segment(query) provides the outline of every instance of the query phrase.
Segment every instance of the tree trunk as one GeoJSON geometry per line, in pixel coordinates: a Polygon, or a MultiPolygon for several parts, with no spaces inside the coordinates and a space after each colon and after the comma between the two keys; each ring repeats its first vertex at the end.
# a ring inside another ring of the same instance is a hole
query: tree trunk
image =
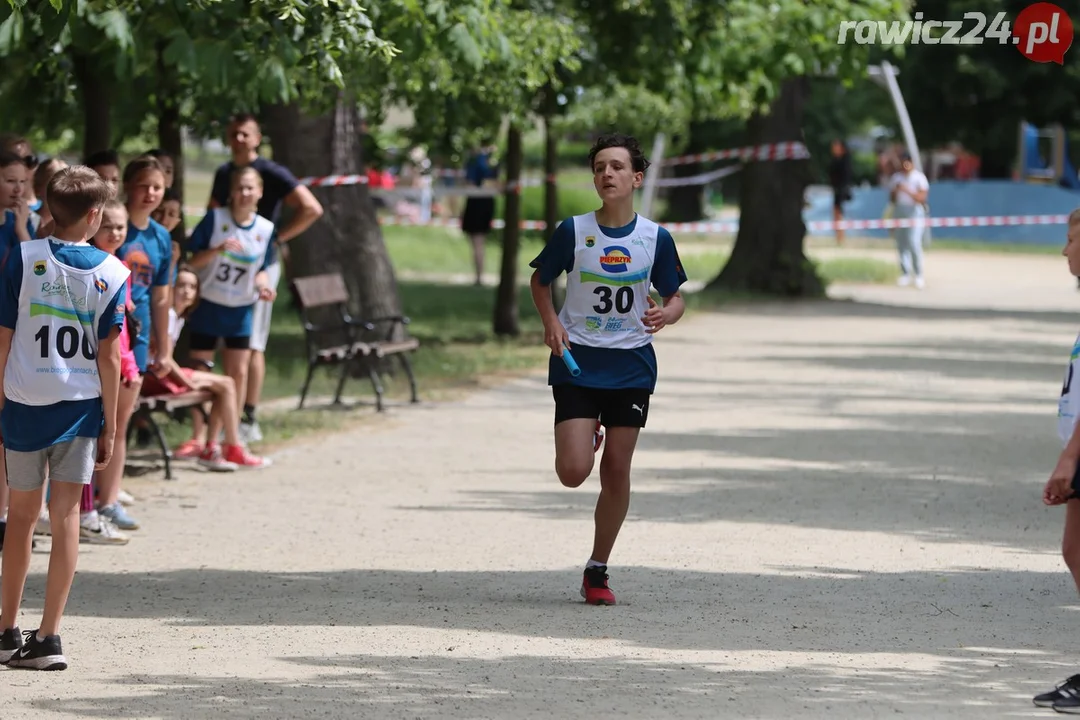
{"type": "Polygon", "coordinates": [[[100,64],[90,57],[76,52],[72,52],[73,70],[83,111],[83,158],[95,152],[112,148],[111,99],[112,83],[97,70],[100,64]]]}
{"type": "MultiPolygon", "coordinates": [[[[557,182],[558,164],[558,136],[552,131],[553,118],[549,115],[544,118],[545,148],[544,157],[545,191],[544,205],[545,235],[549,239],[556,228],[559,221],[558,186],[557,182]]],[[[561,308],[563,297],[561,284],[557,278],[551,285],[551,289],[554,305],[557,310],[561,308]]]]}
{"type": "MultiPolygon", "coordinates": [[[[174,164],[174,174],[173,189],[180,198],[181,209],[184,205],[184,161],[181,114],[178,100],[181,96],[173,69],[168,67],[164,60],[165,42],[159,42],[157,46],[157,90],[158,146],[171,156],[174,164]]],[[[180,222],[172,233],[172,239],[184,245],[187,236],[183,212],[181,211],[180,222]]],[[[197,201],[201,207],[210,198],[201,198],[197,201]]]]}
{"type": "MultiPolygon", "coordinates": [[[[668,206],[665,218],[667,222],[696,222],[702,220],[705,216],[703,200],[703,186],[699,185],[672,186],[668,199],[668,206]]],[[[689,129],[688,144],[684,154],[693,154],[705,152],[709,149],[709,127],[705,122],[690,122],[689,129]]],[[[704,172],[702,163],[695,162],[673,166],[673,173],[676,178],[690,177],[704,172]]]]}
{"type": "Polygon", "coordinates": [[[516,336],[520,333],[517,276],[517,268],[520,244],[521,190],[519,185],[523,160],[523,148],[521,131],[518,125],[512,122],[509,126],[506,165],[508,189],[505,194],[504,230],[503,235],[500,281],[496,296],[494,315],[494,331],[496,335],[516,336]]]}
{"type": "MultiPolygon", "coordinates": [[[[359,318],[401,315],[402,306],[395,276],[367,184],[312,187],[313,193],[324,207],[324,215],[308,231],[288,243],[289,254],[284,273],[289,278],[341,272],[349,288],[353,311],[359,318]]],[[[317,116],[306,115],[294,104],[268,108],[265,117],[275,160],[289,168],[298,177],[359,173],[362,169],[359,157],[358,110],[348,97],[339,94],[332,112],[317,116]]]]}
{"type": "MultiPolygon", "coordinates": [[[[735,245],[727,265],[707,287],[793,297],[800,296],[821,297],[824,293],[824,284],[804,252],[805,226],[802,217],[805,188],[808,182],[807,161],[781,160],[748,163],[744,166],[740,197],[740,223],[735,245]]],[[[803,107],[810,90],[809,79],[802,77],[785,81],[777,98],[767,115],[755,115],[747,122],[748,145],[755,145],[802,140],[803,107]]]]}

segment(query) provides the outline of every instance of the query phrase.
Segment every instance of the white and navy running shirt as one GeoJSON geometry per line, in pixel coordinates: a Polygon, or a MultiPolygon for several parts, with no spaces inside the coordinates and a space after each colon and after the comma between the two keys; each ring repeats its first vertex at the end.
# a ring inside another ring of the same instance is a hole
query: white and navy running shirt
{"type": "Polygon", "coordinates": [[[1078,335],[1071,352],[1059,402],[1058,415],[1058,434],[1063,444],[1067,444],[1071,438],[1080,412],[1080,368],[1080,335],[1078,335]]]}
{"type": "Polygon", "coordinates": [[[84,243],[66,243],[51,238],[25,242],[9,250],[0,263],[0,325],[14,331],[4,382],[6,400],[0,419],[5,447],[13,451],[33,452],[79,437],[98,438],[104,419],[96,357],[100,340],[123,325],[129,271],[117,258],[84,243]]]}
{"type": "Polygon", "coordinates": [[[549,363],[549,385],[567,384],[606,389],[656,389],[657,365],[651,335],[646,332],[642,319],[648,308],[647,294],[652,286],[664,297],[674,295],[686,280],[674,241],[669,232],[651,220],[637,215],[628,225],[618,228],[600,227],[593,212],[562,221],[543,250],[529,265],[539,271],[539,282],[546,286],[563,273],[567,273],[567,296],[559,318],[568,332],[572,354],[583,372],[577,377],[571,376],[562,360],[553,354],[549,363]]]}

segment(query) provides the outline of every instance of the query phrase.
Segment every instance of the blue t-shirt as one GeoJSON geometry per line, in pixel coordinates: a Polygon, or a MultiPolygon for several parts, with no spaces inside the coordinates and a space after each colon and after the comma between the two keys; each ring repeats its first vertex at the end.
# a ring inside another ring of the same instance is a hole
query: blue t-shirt
{"type": "Polygon", "coordinates": [[[497,168],[490,165],[490,156],[486,153],[478,153],[470,158],[465,170],[467,181],[472,185],[480,188],[485,180],[497,178],[498,174],[497,168]]]}
{"type": "Polygon", "coordinates": [[[127,265],[131,272],[131,299],[134,305],[134,316],[140,325],[138,334],[132,337],[132,350],[140,372],[147,372],[152,318],[152,287],[169,287],[172,279],[171,266],[172,250],[170,234],[162,225],[150,218],[148,227],[141,230],[129,222],[127,237],[124,244],[117,250],[117,257],[127,265]]]}
{"type": "MultiPolygon", "coordinates": [[[[599,348],[574,344],[571,349],[574,359],[583,372],[577,377],[571,376],[562,359],[552,354],[549,362],[549,385],[569,384],[604,389],[647,389],[651,392],[655,389],[657,370],[656,357],[652,342],[641,347],[630,349],[599,348]]],[[[549,286],[559,275],[573,271],[575,257],[576,241],[573,218],[569,218],[560,224],[540,254],[529,265],[538,271],[540,285],[549,286]]],[[[687,280],[673,238],[665,228],[660,227],[650,277],[651,284],[665,298],[674,295],[687,280]]],[[[626,238],[634,231],[637,220],[636,214],[634,220],[620,228],[599,227],[602,233],[612,239],[626,238]]]]}
{"type": "MultiPolygon", "coordinates": [[[[257,213],[277,224],[279,219],[281,206],[287,196],[300,184],[296,177],[285,167],[260,156],[249,165],[259,172],[263,182],[263,193],[257,207],[257,213]]],[[[221,207],[228,207],[229,203],[232,173],[236,167],[231,160],[218,168],[215,174],[210,197],[221,207]]]]}
{"type": "MultiPolygon", "coordinates": [[[[201,299],[185,323],[190,332],[220,338],[250,337],[252,330],[255,302],[248,306],[240,307],[230,307],[201,299]]],[[[193,231],[189,239],[188,245],[192,254],[209,249],[214,233],[214,212],[210,211],[193,231]]],[[[275,244],[269,242],[259,271],[266,270],[275,260],[275,244]]],[[[244,230],[249,230],[257,223],[255,218],[249,226],[237,226],[244,230]]]]}
{"type": "MultiPolygon", "coordinates": [[[[8,249],[17,246],[20,242],[16,234],[15,212],[11,210],[5,210],[3,213],[3,224],[0,224],[0,255],[6,253],[8,249]]],[[[36,234],[32,218],[28,218],[27,223],[27,230],[32,240],[36,234]]]]}
{"type": "MultiPolygon", "coordinates": [[[[0,419],[5,447],[13,451],[34,452],[80,437],[98,438],[103,428],[104,415],[101,397],[92,399],[68,401],[45,406],[29,406],[6,399],[0,419]]],[[[19,296],[24,272],[22,254],[17,249],[7,255],[0,269],[0,326],[14,330],[18,319],[19,296]]],[[[107,257],[106,253],[86,244],[72,244],[53,241],[49,244],[56,259],[62,263],[81,270],[86,270],[99,266],[107,257]]],[[[121,327],[124,318],[123,309],[127,294],[126,283],[116,294],[98,321],[98,337],[102,340],[107,339],[112,329],[121,327]]]]}

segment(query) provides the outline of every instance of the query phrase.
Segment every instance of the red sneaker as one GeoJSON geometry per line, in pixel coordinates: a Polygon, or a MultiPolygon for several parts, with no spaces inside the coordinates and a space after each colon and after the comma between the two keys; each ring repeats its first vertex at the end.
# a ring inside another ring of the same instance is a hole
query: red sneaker
{"type": "Polygon", "coordinates": [[[205,448],[203,444],[193,439],[189,439],[180,445],[173,453],[174,457],[180,459],[189,459],[201,457],[205,448]]]}
{"type": "Polygon", "coordinates": [[[604,431],[603,433],[601,422],[597,419],[594,435],[594,453],[599,451],[604,439],[604,431]]]}
{"type": "Polygon", "coordinates": [[[608,586],[607,566],[585,568],[581,590],[581,595],[587,604],[596,605],[616,605],[615,595],[608,586]]]}
{"type": "Polygon", "coordinates": [[[225,460],[242,468],[265,468],[272,464],[270,459],[253,455],[244,447],[240,445],[227,445],[223,448],[225,460]]]}

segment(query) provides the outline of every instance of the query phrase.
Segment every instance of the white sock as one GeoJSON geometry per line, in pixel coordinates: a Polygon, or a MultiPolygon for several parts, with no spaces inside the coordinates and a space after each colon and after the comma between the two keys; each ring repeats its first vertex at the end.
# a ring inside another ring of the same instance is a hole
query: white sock
{"type": "Polygon", "coordinates": [[[597,567],[606,567],[606,563],[598,562],[592,559],[589,559],[586,566],[586,569],[589,569],[597,567]]]}

